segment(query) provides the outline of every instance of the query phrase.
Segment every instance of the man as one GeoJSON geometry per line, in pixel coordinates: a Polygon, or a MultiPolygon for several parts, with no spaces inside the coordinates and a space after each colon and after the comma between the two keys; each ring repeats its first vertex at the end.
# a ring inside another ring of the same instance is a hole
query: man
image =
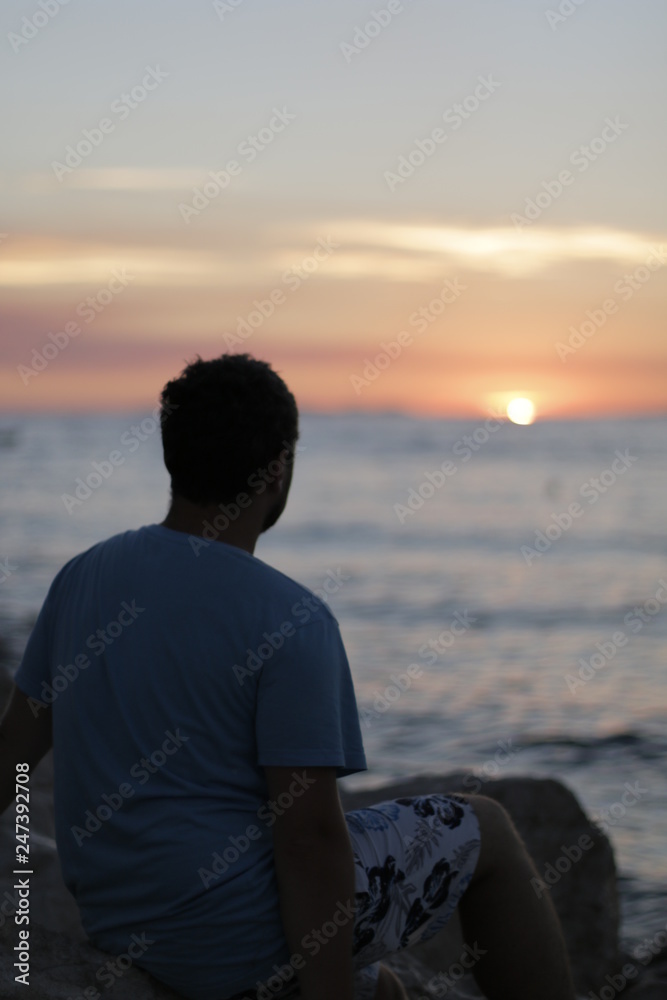
{"type": "Polygon", "coordinates": [[[489,998],[572,1000],[573,994],[560,928],[548,897],[538,900],[529,883],[536,873],[506,813],[494,801],[478,796],[427,796],[377,804],[372,810],[342,811],[335,779],[366,768],[351,674],[335,617],[311,592],[253,556],[258,536],[276,523],[286,504],[299,430],[294,396],[269,365],[243,354],[196,360],[163,389],[161,421],[165,463],[171,477],[172,502],[165,521],[116,535],[74,558],[56,575],[29,641],[0,730],[0,810],[13,800],[16,763],[34,767],[53,743],[56,837],[63,874],[92,943],[115,954],[130,954],[137,964],[192,1000],[244,997],[277,1000],[299,986],[303,1000],[356,1000],[405,996],[401,985],[379,961],[385,954],[433,935],[458,905],[473,972],[489,998]],[[411,850],[417,832],[430,838],[431,852],[411,850]]]}

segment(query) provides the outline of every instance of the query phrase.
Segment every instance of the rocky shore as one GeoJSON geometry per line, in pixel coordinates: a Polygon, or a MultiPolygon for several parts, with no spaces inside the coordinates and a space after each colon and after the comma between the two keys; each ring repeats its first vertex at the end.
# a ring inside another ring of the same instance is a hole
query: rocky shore
{"type": "MultiPolygon", "coordinates": [[[[649,962],[621,952],[618,935],[619,913],[615,860],[609,839],[585,815],[574,795],[559,782],[528,777],[481,780],[480,792],[500,801],[511,815],[534,860],[542,883],[539,890],[550,893],[563,925],[579,996],[588,1000],[609,1000],[621,994],[635,1000],[667,1000],[667,955],[664,950],[649,962]]],[[[97,974],[112,957],[89,946],[79,919],[77,907],[63,884],[53,839],[52,764],[50,753],[31,776],[31,857],[34,873],[31,879],[30,985],[15,982],[14,950],[19,938],[14,916],[18,900],[13,887],[14,815],[11,807],[0,819],[0,840],[3,862],[0,872],[0,997],[51,1000],[178,1000],[177,995],[134,966],[101,982],[97,974]]],[[[458,963],[464,946],[456,920],[430,941],[385,959],[405,984],[411,1000],[446,996],[450,1000],[481,997],[470,974],[458,963]]],[[[462,790],[463,772],[443,775],[421,775],[371,791],[341,794],[345,809],[359,808],[386,799],[410,795],[462,790]]],[[[3,704],[8,685],[4,682],[0,694],[3,704]]]]}

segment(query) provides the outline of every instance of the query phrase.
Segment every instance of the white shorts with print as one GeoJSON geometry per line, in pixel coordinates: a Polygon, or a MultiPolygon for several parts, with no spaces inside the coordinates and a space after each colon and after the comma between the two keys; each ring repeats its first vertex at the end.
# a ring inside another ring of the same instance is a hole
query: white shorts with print
{"type": "MultiPolygon", "coordinates": [[[[455,794],[434,794],[389,800],[345,813],[355,861],[355,920],[353,942],[354,1000],[372,1000],[376,989],[380,960],[389,954],[432,937],[449,921],[475,870],[480,848],[479,825],[472,806],[466,797],[455,794]]],[[[271,1000],[298,996],[298,984],[291,983],[271,993],[271,1000]]],[[[257,1000],[257,990],[235,994],[230,1000],[257,1000]]]]}

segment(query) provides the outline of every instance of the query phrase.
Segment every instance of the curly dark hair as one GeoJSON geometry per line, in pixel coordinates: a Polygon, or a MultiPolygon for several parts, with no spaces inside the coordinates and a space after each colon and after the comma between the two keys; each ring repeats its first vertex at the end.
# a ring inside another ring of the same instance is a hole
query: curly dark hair
{"type": "Polygon", "coordinates": [[[227,503],[243,492],[250,492],[248,480],[288,450],[287,461],[293,461],[293,452],[298,436],[298,411],[295,398],[279,375],[267,363],[245,354],[226,354],[204,362],[199,356],[184,369],[179,377],[168,382],[162,390],[160,419],[165,466],[170,474],[172,495],[178,495],[198,504],[227,503]]]}

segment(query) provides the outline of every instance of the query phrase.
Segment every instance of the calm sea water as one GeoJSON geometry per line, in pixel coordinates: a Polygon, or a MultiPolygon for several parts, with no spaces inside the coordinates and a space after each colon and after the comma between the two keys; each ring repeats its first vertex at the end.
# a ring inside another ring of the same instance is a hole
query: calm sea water
{"type": "MultiPolygon", "coordinates": [[[[565,781],[592,816],[606,819],[620,868],[626,942],[631,945],[667,923],[667,729],[667,537],[664,529],[667,492],[667,419],[538,423],[530,427],[464,422],[348,414],[339,416],[305,415],[290,501],[281,521],[259,541],[256,555],[314,589],[328,588],[352,666],[370,770],[343,780],[349,788],[376,785],[409,774],[465,769],[476,775],[545,774],[565,781]]],[[[0,438],[2,515],[0,625],[11,666],[15,666],[52,577],[69,557],[121,530],[163,520],[168,504],[168,478],[162,462],[159,432],[148,412],[109,416],[2,417],[0,425],[15,431],[0,438]],[[116,450],[123,461],[78,503],[67,499],[116,450]]]]}

